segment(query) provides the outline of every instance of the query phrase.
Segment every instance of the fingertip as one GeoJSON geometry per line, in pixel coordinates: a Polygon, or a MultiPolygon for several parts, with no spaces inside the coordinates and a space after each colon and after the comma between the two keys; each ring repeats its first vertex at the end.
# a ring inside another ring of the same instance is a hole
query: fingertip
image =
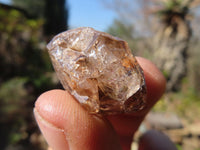
{"type": "Polygon", "coordinates": [[[65,135],[64,130],[57,127],[47,121],[42,117],[41,116],[38,112],[37,109],[34,109],[34,115],[38,125],[39,125],[40,129],[43,134],[43,135],[50,147],[56,150],[67,150],[69,149],[69,145],[65,135]]]}
{"type": "MultiPolygon", "coordinates": [[[[111,126],[108,121],[100,117],[95,116],[88,113],[68,92],[61,90],[52,90],[41,95],[37,100],[35,104],[36,119],[39,123],[38,124],[40,128],[43,132],[42,132],[50,145],[56,145],[57,141],[53,143],[49,137],[53,134],[55,130],[48,129],[46,128],[49,126],[42,124],[46,122],[53,126],[57,129],[61,129],[63,132],[70,148],[75,150],[82,149],[92,150],[93,149],[120,149],[119,141],[116,134],[111,126]],[[41,119],[36,118],[41,118],[45,121],[41,121],[41,119]],[[42,117],[37,117],[38,115],[42,117]],[[50,132],[50,134],[47,133],[50,132]]],[[[60,137],[62,137],[62,133],[59,133],[60,137]]]]}
{"type": "Polygon", "coordinates": [[[35,103],[35,108],[42,117],[49,122],[55,125],[60,128],[63,128],[63,124],[66,119],[67,116],[71,116],[67,113],[70,113],[71,112],[70,108],[74,107],[70,105],[73,105],[72,101],[73,97],[65,91],[56,89],[57,90],[51,90],[46,92],[39,96],[35,103]],[[67,102],[67,103],[65,102],[66,100],[67,102]]]}

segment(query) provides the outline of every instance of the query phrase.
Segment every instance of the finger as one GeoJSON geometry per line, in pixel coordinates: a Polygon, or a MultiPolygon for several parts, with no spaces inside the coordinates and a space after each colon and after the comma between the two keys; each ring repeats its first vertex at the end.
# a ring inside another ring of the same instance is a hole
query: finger
{"type": "Polygon", "coordinates": [[[139,145],[139,150],[177,150],[176,146],[174,144],[167,136],[160,132],[155,130],[151,130],[147,132],[140,138],[139,145]]]}
{"type": "Polygon", "coordinates": [[[55,150],[66,150],[70,149],[77,150],[108,150],[113,149],[117,150],[120,149],[119,141],[117,138],[117,136],[112,127],[106,120],[100,117],[94,116],[96,115],[91,115],[84,109],[81,106],[74,98],[65,91],[59,90],[55,90],[44,93],[40,96],[36,102],[34,110],[35,117],[40,128],[45,138],[50,146],[55,150]]]}
{"type": "Polygon", "coordinates": [[[162,95],[164,93],[165,89],[166,82],[164,77],[162,74],[153,63],[146,59],[137,56],[137,60],[140,65],[143,69],[147,88],[147,95],[146,108],[143,110],[132,114],[126,115],[115,115],[106,117],[108,118],[108,119],[112,124],[114,128],[120,136],[120,142],[124,149],[130,149],[130,145],[132,141],[132,138],[135,132],[136,131],[143,120],[145,116],[162,95]]]}

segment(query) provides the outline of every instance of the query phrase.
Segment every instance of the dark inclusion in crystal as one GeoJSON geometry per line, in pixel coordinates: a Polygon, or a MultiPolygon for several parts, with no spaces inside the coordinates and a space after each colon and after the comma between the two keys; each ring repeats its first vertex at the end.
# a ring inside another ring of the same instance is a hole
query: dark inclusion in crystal
{"type": "Polygon", "coordinates": [[[94,113],[112,114],[123,113],[131,113],[140,110],[144,107],[146,95],[146,87],[143,72],[141,68],[132,54],[128,46],[127,42],[103,32],[100,32],[88,27],[82,27],[61,33],[54,37],[47,47],[55,70],[64,88],[72,94],[89,112],[94,113]]]}

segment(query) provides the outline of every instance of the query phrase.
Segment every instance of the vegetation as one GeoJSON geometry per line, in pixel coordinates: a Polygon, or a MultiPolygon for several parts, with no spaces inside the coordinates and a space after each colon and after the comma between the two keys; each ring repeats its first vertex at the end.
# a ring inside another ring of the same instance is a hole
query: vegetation
{"type": "Polygon", "coordinates": [[[45,0],[36,1],[30,0],[12,0],[12,3],[13,5],[23,9],[30,15],[28,16],[31,16],[35,18],[44,18],[45,2],[45,0]]]}
{"type": "Polygon", "coordinates": [[[161,6],[161,8],[155,11],[155,12],[159,18],[161,27],[158,30],[155,37],[154,50],[154,59],[156,59],[155,63],[157,64],[157,65],[165,75],[168,82],[167,83],[167,91],[176,90],[180,87],[180,82],[186,73],[186,70],[187,54],[189,42],[191,38],[192,33],[190,23],[187,16],[189,15],[190,11],[190,3],[193,1],[179,0],[169,0],[167,1],[163,1],[159,2],[161,6]]]}
{"type": "MultiPolygon", "coordinates": [[[[40,139],[40,134],[34,120],[32,111],[36,98],[43,92],[57,87],[60,85],[53,80],[54,76],[53,69],[47,52],[45,46],[50,35],[58,33],[60,30],[53,30],[53,32],[43,32],[43,26],[47,27],[49,22],[45,18],[35,15],[38,17],[31,17],[24,9],[16,7],[0,4],[0,73],[0,115],[2,116],[0,120],[0,145],[1,149],[11,149],[15,148],[20,149],[37,149],[39,150],[46,149],[46,145],[40,139]]],[[[64,24],[62,29],[67,28],[65,18],[59,18],[64,24]]],[[[51,10],[53,15],[54,10],[51,10]]]]}
{"type": "Polygon", "coordinates": [[[197,92],[196,89],[192,88],[188,82],[187,78],[185,82],[181,84],[183,85],[181,89],[181,90],[177,92],[169,93],[168,94],[163,96],[161,100],[157,103],[153,110],[153,111],[160,112],[168,112],[177,114],[186,124],[190,124],[194,122],[198,122],[199,120],[198,116],[197,118],[196,116],[200,115],[200,97],[197,92]]]}
{"type": "Polygon", "coordinates": [[[66,0],[59,0],[55,1],[51,0],[41,0],[37,1],[31,0],[12,0],[13,7],[14,6],[16,6],[22,9],[26,12],[28,16],[37,19],[43,19],[44,21],[44,26],[43,30],[45,35],[53,35],[57,33],[61,32],[67,29],[68,19],[68,8],[66,8],[66,0]]]}
{"type": "Polygon", "coordinates": [[[109,26],[106,32],[107,32],[112,35],[120,38],[128,42],[129,46],[134,54],[135,55],[142,56],[150,59],[152,57],[151,54],[152,50],[149,39],[147,37],[143,36],[138,36],[135,30],[134,26],[125,21],[117,19],[115,19],[112,24],[113,25],[109,26]]]}

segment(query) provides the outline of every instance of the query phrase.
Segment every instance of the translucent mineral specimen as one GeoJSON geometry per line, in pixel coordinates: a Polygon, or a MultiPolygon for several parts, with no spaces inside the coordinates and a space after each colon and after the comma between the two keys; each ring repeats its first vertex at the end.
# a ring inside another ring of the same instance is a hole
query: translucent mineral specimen
{"type": "Polygon", "coordinates": [[[129,113],[140,110],[144,107],[146,94],[146,87],[142,69],[141,68],[134,57],[133,57],[129,48],[127,42],[103,32],[100,32],[88,27],[82,27],[61,33],[54,37],[47,47],[55,70],[64,88],[72,94],[89,112],[94,113],[112,114],[123,113],[129,113]]]}

